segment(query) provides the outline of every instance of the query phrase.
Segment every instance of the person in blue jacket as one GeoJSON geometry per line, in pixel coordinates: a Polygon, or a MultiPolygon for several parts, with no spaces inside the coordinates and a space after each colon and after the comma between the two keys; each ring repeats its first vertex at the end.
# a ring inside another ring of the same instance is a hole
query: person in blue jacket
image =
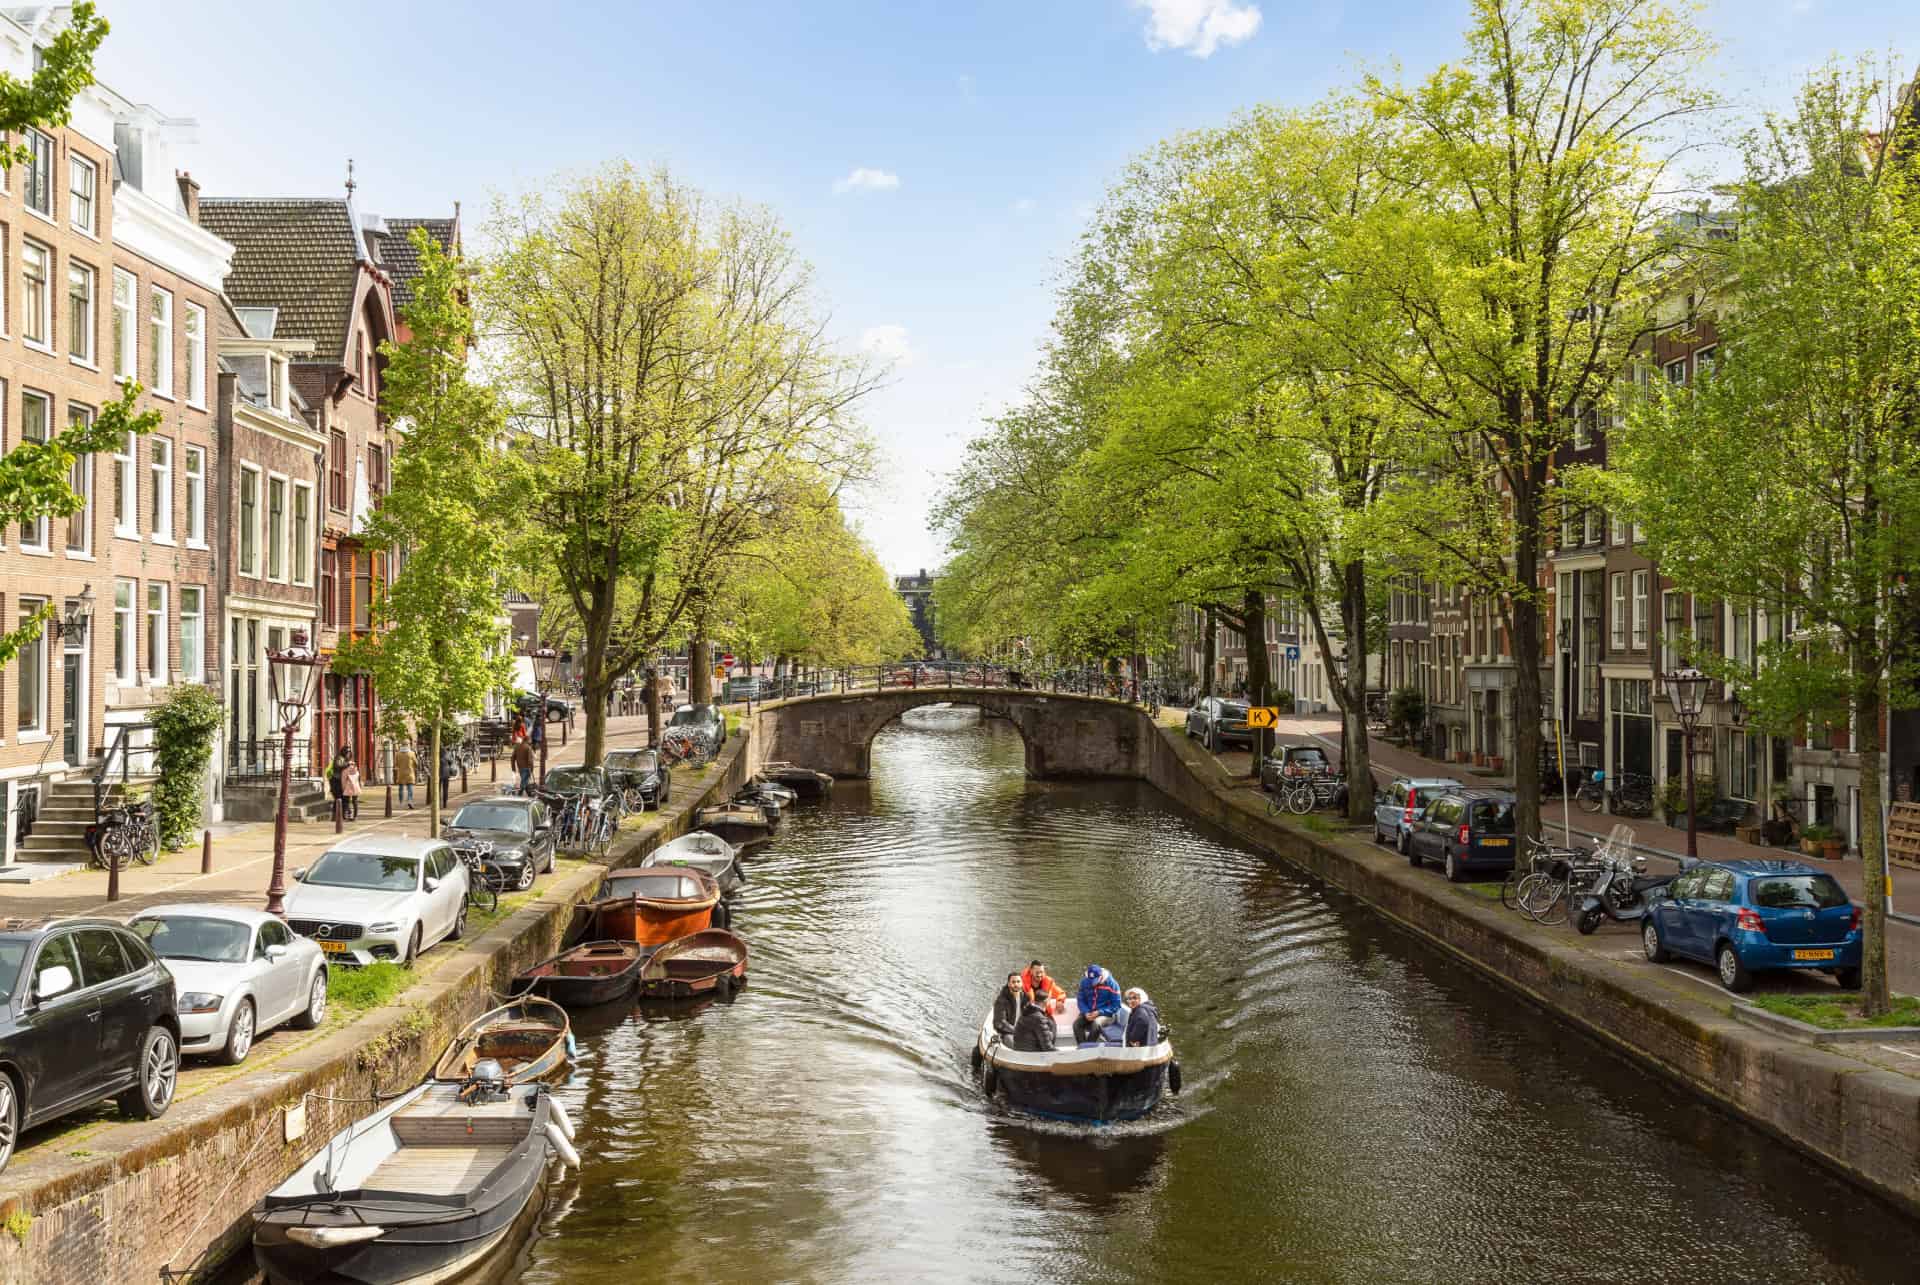
{"type": "Polygon", "coordinates": [[[1074,1023],[1074,1032],[1077,1043],[1099,1042],[1105,1028],[1116,1020],[1122,1009],[1122,990],[1110,972],[1098,964],[1090,964],[1079,984],[1077,996],[1078,1015],[1074,1023]]]}

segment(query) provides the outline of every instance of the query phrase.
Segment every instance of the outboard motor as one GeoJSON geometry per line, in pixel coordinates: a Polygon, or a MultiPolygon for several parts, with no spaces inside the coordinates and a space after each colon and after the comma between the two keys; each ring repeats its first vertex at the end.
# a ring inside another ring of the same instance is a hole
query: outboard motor
{"type": "Polygon", "coordinates": [[[462,1101],[471,1106],[508,1100],[510,1087],[504,1069],[497,1060],[489,1058],[477,1061],[458,1092],[462,1101]]]}

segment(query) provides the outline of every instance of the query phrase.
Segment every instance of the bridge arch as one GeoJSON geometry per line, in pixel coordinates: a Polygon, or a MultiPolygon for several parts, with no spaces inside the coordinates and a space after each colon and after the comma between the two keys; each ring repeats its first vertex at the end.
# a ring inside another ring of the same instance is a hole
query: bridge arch
{"type": "Polygon", "coordinates": [[[945,703],[970,706],[1012,722],[1023,738],[1026,773],[1032,777],[1143,777],[1153,726],[1139,708],[1109,699],[1017,689],[928,687],[820,695],[761,706],[756,712],[756,736],[764,758],[793,761],[839,776],[864,778],[870,774],[871,743],[880,730],[909,710],[945,703]]]}

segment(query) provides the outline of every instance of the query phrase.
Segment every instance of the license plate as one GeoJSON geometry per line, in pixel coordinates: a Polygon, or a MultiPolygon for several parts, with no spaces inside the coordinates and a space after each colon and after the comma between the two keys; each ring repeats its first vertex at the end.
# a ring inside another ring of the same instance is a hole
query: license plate
{"type": "Polygon", "coordinates": [[[349,943],[329,940],[322,940],[318,943],[325,954],[342,954],[349,953],[349,943]]]}
{"type": "Polygon", "coordinates": [[[1830,949],[1797,949],[1792,952],[1793,959],[1803,961],[1810,961],[1833,960],[1836,953],[1830,949]]]}
{"type": "Polygon", "coordinates": [[[1511,840],[1508,838],[1493,838],[1484,838],[1480,841],[1482,847],[1504,847],[1511,846],[1511,840]]]}

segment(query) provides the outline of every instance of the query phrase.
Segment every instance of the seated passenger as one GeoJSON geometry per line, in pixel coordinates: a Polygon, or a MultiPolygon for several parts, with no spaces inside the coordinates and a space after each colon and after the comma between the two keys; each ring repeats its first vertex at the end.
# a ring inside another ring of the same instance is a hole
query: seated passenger
{"type": "Polygon", "coordinates": [[[1014,1050],[1028,1052],[1051,1052],[1056,1048],[1057,1028],[1052,1017],[1045,1008],[1035,1003],[1026,1003],[1013,1035],[1012,1046],[1014,1050]]]}
{"type": "Polygon", "coordinates": [[[1126,1024],[1125,1045],[1129,1047],[1151,1047],[1160,1043],[1160,1028],[1157,1010],[1143,989],[1136,987],[1126,990],[1125,1003],[1129,1013],[1126,1024]]]}
{"type": "Polygon", "coordinates": [[[1099,1043],[1105,1029],[1117,1019],[1122,1007],[1121,990],[1110,972],[1098,964],[1090,964],[1079,985],[1077,1000],[1078,1013],[1073,1026],[1076,1043],[1099,1043]]]}
{"type": "Polygon", "coordinates": [[[1023,1008],[1027,1002],[1026,992],[1019,972],[1008,974],[1006,986],[997,994],[993,1005],[992,1018],[993,1028],[1003,1041],[1011,1039],[1023,1008]]]}
{"type": "Polygon", "coordinates": [[[1034,960],[1021,977],[1029,999],[1056,1014],[1064,1012],[1066,996],[1063,990],[1048,974],[1046,966],[1040,960],[1034,960]]]}

